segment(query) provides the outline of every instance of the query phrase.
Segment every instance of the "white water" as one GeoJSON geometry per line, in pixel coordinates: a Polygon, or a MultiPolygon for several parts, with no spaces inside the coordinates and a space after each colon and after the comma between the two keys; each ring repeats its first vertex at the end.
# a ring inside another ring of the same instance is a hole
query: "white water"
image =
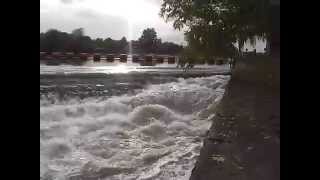
{"type": "Polygon", "coordinates": [[[43,100],[40,100],[40,177],[44,179],[150,179],[189,179],[193,167],[202,145],[202,138],[211,125],[210,119],[214,114],[214,109],[224,93],[224,88],[230,76],[209,76],[211,77],[180,79],[176,82],[155,85],[151,85],[134,95],[114,96],[106,100],[90,99],[83,101],[70,101],[69,103],[41,106],[43,100]]]}
{"type": "MultiPolygon", "coordinates": [[[[68,65],[50,66],[40,64],[40,74],[75,74],[73,73],[82,74],[101,73],[105,74],[124,73],[155,73],[159,74],[160,73],[181,74],[184,70],[176,68],[177,64],[158,64],[155,66],[140,66],[139,64],[128,61],[128,63],[122,63],[116,62],[112,63],[98,62],[94,62],[88,61],[85,65],[79,66],[68,65]]],[[[208,73],[212,72],[217,73],[225,73],[229,72],[229,65],[225,64],[226,65],[195,65],[195,66],[190,73],[208,73]]]]}

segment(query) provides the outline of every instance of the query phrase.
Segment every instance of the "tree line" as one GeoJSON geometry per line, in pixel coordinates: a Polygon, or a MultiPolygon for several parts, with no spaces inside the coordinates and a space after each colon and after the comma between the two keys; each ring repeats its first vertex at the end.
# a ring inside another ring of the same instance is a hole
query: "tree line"
{"type": "Polygon", "coordinates": [[[55,29],[51,29],[44,33],[40,33],[40,52],[55,52],[94,53],[129,53],[129,51],[133,54],[147,53],[166,54],[174,55],[178,54],[182,51],[183,47],[179,45],[172,42],[162,42],[160,38],[157,37],[157,34],[154,28],[148,28],[143,31],[141,36],[138,40],[134,40],[128,41],[125,36],[119,40],[115,40],[109,37],[104,39],[100,38],[92,39],[84,34],[84,28],[79,28],[74,30],[70,33],[60,31],[55,29]]]}

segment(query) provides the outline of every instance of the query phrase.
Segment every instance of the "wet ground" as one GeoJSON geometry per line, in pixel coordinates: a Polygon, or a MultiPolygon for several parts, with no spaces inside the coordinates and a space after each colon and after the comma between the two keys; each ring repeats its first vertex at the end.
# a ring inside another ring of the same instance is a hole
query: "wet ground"
{"type": "Polygon", "coordinates": [[[204,144],[197,162],[192,173],[191,180],[207,180],[211,179],[224,180],[276,180],[280,179],[280,87],[279,83],[280,75],[280,59],[267,59],[259,61],[247,61],[239,62],[226,89],[224,96],[216,110],[216,115],[212,120],[212,125],[207,134],[204,144]]]}

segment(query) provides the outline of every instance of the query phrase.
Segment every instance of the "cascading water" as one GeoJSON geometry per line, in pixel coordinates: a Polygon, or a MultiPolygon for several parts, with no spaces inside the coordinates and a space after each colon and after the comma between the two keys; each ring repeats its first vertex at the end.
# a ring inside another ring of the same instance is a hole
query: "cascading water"
{"type": "Polygon", "coordinates": [[[195,78],[174,78],[167,82],[154,84],[150,83],[140,87],[133,93],[123,93],[119,95],[113,95],[104,99],[100,96],[89,97],[82,99],[70,98],[62,102],[57,100],[50,103],[46,97],[40,98],[40,178],[45,179],[188,179],[202,145],[202,138],[211,125],[210,119],[214,114],[214,109],[224,92],[224,88],[230,76],[210,76],[195,78]]]}

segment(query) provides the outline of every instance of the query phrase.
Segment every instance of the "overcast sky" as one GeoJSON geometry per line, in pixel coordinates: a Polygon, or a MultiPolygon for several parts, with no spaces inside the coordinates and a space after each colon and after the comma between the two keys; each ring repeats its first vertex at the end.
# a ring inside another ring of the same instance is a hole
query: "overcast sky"
{"type": "MultiPolygon", "coordinates": [[[[74,29],[82,27],[85,31],[85,34],[88,35],[92,38],[102,38],[104,39],[110,37],[113,39],[120,39],[124,36],[129,40],[136,40],[141,36],[143,29],[151,27],[155,28],[159,38],[161,38],[163,42],[166,41],[174,42],[180,44],[186,44],[184,38],[183,31],[174,30],[171,22],[166,23],[159,15],[160,7],[162,0],[40,0],[40,32],[44,32],[53,28],[61,31],[70,32],[74,29]]],[[[265,43],[263,42],[257,42],[256,48],[258,52],[264,51],[265,43]]],[[[247,45],[245,47],[250,51],[254,48],[247,45]]]]}
{"type": "Polygon", "coordinates": [[[128,40],[132,39],[137,40],[141,35],[143,29],[150,27],[154,27],[157,32],[158,36],[163,41],[169,41],[179,43],[177,44],[185,43],[183,33],[183,31],[174,30],[171,23],[166,23],[159,15],[161,0],[40,0],[40,32],[44,32],[52,28],[67,32],[70,32],[74,29],[82,27],[85,31],[85,34],[90,36],[92,38],[105,38],[110,37],[114,39],[121,39],[124,35],[128,40]]]}

